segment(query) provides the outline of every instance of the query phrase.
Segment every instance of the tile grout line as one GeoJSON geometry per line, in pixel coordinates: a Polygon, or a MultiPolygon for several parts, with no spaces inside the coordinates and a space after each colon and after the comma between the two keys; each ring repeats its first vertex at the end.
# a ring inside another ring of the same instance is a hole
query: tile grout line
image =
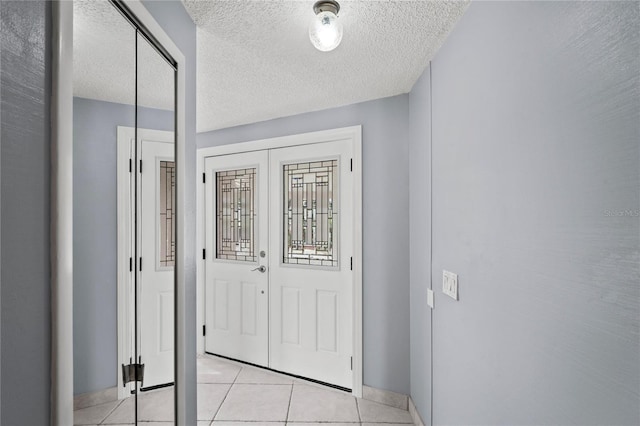
{"type": "Polygon", "coordinates": [[[240,370],[237,374],[235,379],[234,378],[234,383],[230,384],[229,388],[224,397],[218,408],[214,414],[213,418],[211,420],[211,424],[209,425],[212,425],[215,419],[215,418],[218,414],[227,398],[232,388],[235,384],[235,380],[238,378],[237,377],[242,369],[242,366],[240,370]]]}
{"type": "Polygon", "coordinates": [[[359,421],[362,425],[362,417],[361,417],[359,405],[358,398],[354,397],[355,399],[356,405],[358,416],[359,421]]]}
{"type": "Polygon", "coordinates": [[[240,367],[233,380],[232,385],[235,384],[236,384],[238,378],[240,374],[244,368],[245,367],[240,367]]]}
{"type": "Polygon", "coordinates": [[[289,401],[287,409],[287,413],[285,419],[285,426],[289,423],[289,416],[292,398],[293,393],[294,383],[291,383],[291,389],[289,399],[289,401]]]}
{"type": "Polygon", "coordinates": [[[123,400],[119,400],[115,407],[97,424],[99,425],[103,425],[104,423],[110,415],[114,413],[117,408],[122,404],[123,404],[126,399],[121,399],[123,400]]]}
{"type": "Polygon", "coordinates": [[[199,382],[196,384],[211,384],[216,385],[225,384],[229,385],[229,388],[226,393],[225,396],[221,402],[213,417],[209,423],[209,426],[212,426],[215,420],[215,416],[217,415],[226,399],[231,389],[236,382],[237,378],[238,378],[240,373],[244,367],[239,367],[239,369],[234,377],[234,378],[230,383],[210,382],[199,382]]]}

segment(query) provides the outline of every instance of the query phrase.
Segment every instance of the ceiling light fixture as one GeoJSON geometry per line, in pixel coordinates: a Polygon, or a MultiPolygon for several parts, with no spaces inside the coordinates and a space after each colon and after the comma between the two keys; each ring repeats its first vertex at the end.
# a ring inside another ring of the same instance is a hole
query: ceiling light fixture
{"type": "Polygon", "coordinates": [[[324,52],[334,50],[340,43],[342,38],[343,32],[342,24],[338,19],[337,15],[340,9],[338,2],[333,0],[320,0],[315,3],[313,7],[316,16],[312,21],[309,28],[309,36],[311,41],[315,48],[324,52]]]}

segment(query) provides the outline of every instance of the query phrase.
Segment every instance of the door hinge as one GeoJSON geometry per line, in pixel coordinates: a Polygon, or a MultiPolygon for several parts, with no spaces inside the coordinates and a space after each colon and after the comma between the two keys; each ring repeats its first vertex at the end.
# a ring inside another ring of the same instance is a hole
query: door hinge
{"type": "Polygon", "coordinates": [[[142,257],[140,257],[139,260],[139,271],[142,271],[142,257]]]}
{"type": "Polygon", "coordinates": [[[142,160],[139,160],[139,173],[142,173],[142,160]]]}
{"type": "Polygon", "coordinates": [[[205,183],[206,183],[206,173],[203,173],[202,176],[202,182],[205,183]]]}
{"type": "Polygon", "coordinates": [[[353,171],[353,159],[350,159],[350,171],[353,171]]]}
{"type": "Polygon", "coordinates": [[[202,329],[203,336],[206,336],[206,325],[204,325],[203,324],[202,329]]]}
{"type": "Polygon", "coordinates": [[[202,251],[202,256],[203,260],[206,260],[206,249],[203,248],[202,251]]]}
{"type": "Polygon", "coordinates": [[[129,173],[133,172],[132,171],[132,159],[129,159],[129,173]]]}
{"type": "Polygon", "coordinates": [[[353,257],[351,257],[350,260],[350,269],[353,270],[353,257]]]}
{"type": "MultiPolygon", "coordinates": [[[[144,371],[145,365],[140,362],[136,364],[131,363],[127,365],[122,364],[123,388],[127,383],[136,381],[142,384],[144,379],[144,371]]],[[[141,361],[141,358],[138,359],[141,361]]]]}
{"type": "Polygon", "coordinates": [[[353,370],[353,357],[351,357],[351,370],[353,370]]]}
{"type": "Polygon", "coordinates": [[[129,264],[130,268],[130,272],[134,271],[133,270],[133,264],[131,256],[130,258],[129,264]]]}

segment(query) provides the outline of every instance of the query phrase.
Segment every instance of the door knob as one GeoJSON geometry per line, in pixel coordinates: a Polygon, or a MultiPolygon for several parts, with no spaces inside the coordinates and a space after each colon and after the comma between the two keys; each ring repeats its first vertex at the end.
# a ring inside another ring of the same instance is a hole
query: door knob
{"type": "Polygon", "coordinates": [[[256,268],[251,271],[256,271],[256,270],[262,273],[266,272],[266,267],[262,265],[257,268],[256,268]]]}

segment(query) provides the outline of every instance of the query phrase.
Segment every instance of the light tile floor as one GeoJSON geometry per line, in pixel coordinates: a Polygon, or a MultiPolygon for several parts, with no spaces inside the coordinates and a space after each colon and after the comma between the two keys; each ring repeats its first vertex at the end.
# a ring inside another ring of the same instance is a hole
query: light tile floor
{"type": "MultiPolygon", "coordinates": [[[[208,355],[198,357],[198,426],[309,426],[321,424],[325,426],[405,426],[412,423],[411,415],[406,411],[354,397],[346,393],[298,379],[208,355]]],[[[108,403],[74,411],[74,421],[75,425],[133,425],[133,398],[108,403]]],[[[139,398],[139,418],[144,426],[167,426],[173,417],[173,388],[142,393],[139,398]]]]}

